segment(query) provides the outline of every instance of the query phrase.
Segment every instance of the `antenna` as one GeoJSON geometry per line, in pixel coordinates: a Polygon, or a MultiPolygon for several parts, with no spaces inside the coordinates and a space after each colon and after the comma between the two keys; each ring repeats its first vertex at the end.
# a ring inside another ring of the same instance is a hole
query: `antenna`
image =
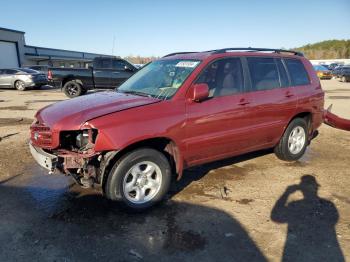
{"type": "Polygon", "coordinates": [[[112,56],[114,56],[115,40],[115,33],[113,36],[112,52],[112,56]]]}

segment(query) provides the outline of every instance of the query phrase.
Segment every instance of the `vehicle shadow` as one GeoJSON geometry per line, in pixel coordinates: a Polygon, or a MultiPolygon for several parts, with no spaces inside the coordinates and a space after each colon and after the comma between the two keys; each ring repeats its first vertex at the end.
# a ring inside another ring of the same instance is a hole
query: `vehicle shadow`
{"type": "Polygon", "coordinates": [[[43,90],[41,91],[50,90],[59,90],[60,88],[53,85],[48,84],[48,85],[41,86],[39,89],[35,89],[38,90],[43,90]]]}
{"type": "Polygon", "coordinates": [[[45,85],[38,88],[34,88],[32,87],[28,88],[24,91],[18,91],[17,89],[13,88],[0,88],[0,92],[11,91],[23,94],[25,94],[32,91],[32,92],[49,91],[60,91],[60,88],[52,85],[45,85]]]}
{"type": "Polygon", "coordinates": [[[336,233],[335,226],[339,218],[338,212],[334,204],[330,201],[319,197],[317,193],[320,186],[313,175],[303,175],[300,184],[288,186],[273,208],[271,214],[271,219],[277,223],[288,223],[288,231],[285,244],[282,261],[345,261],[343,254],[338,242],[336,233]],[[304,197],[302,200],[293,201],[288,203],[288,196],[300,190],[304,197]]]}
{"type": "Polygon", "coordinates": [[[97,194],[82,195],[78,193],[68,192],[63,192],[59,189],[54,189],[26,186],[13,186],[16,180],[12,180],[9,185],[5,183],[0,186],[0,244],[0,261],[26,261],[27,257],[32,257],[39,261],[129,261],[137,260],[152,261],[266,261],[266,259],[239,221],[223,211],[218,209],[204,206],[171,201],[143,213],[130,213],[121,208],[119,203],[109,201],[97,194]],[[47,208],[46,202],[54,201],[50,195],[55,195],[55,208],[47,208]]]}
{"type": "MultiPolygon", "coordinates": [[[[209,163],[195,167],[185,170],[180,180],[178,181],[174,181],[172,184],[167,197],[171,198],[182,191],[187,187],[194,181],[198,181],[206,175],[211,171],[219,168],[236,164],[245,161],[273,153],[273,149],[265,149],[267,150],[262,150],[249,153],[242,155],[221,160],[209,163]]],[[[236,175],[233,172],[232,176],[236,175]]]]}

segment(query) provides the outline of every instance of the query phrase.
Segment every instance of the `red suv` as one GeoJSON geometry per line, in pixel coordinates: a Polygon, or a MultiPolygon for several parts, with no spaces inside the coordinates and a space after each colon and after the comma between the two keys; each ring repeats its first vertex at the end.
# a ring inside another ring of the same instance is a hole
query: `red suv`
{"type": "Polygon", "coordinates": [[[321,88],[319,80],[311,64],[301,53],[283,50],[254,48],[230,48],[204,52],[176,53],[168,55],[147,65],[129,79],[114,92],[101,92],[53,104],[38,111],[35,122],[31,126],[30,150],[38,163],[52,173],[57,171],[70,175],[83,187],[100,187],[107,198],[114,200],[122,200],[129,208],[144,209],[160,201],[167,192],[172,178],[180,179],[185,168],[261,149],[273,148],[278,158],[288,161],[295,161],[301,157],[323,121],[324,93],[321,88]]]}

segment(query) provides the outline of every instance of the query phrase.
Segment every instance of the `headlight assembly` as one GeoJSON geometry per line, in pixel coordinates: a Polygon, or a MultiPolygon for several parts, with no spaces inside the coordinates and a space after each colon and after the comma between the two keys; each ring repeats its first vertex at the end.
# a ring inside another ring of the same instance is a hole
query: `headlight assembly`
{"type": "Polygon", "coordinates": [[[89,131],[87,130],[82,131],[80,134],[79,133],[76,137],[76,145],[78,148],[82,148],[86,146],[89,142],[89,131]]]}

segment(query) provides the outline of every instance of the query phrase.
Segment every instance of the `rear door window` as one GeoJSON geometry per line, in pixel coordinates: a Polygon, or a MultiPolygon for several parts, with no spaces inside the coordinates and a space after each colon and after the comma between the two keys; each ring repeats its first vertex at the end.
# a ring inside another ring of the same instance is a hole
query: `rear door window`
{"type": "Polygon", "coordinates": [[[284,59],[288,70],[291,81],[293,86],[306,85],[310,83],[310,81],[308,77],[308,74],[303,64],[300,60],[296,59],[292,59],[286,58],[288,59],[284,59]]]}
{"type": "Polygon", "coordinates": [[[94,61],[94,67],[102,69],[109,69],[111,68],[112,60],[107,58],[108,59],[98,59],[94,61]]]}
{"type": "Polygon", "coordinates": [[[242,66],[240,58],[224,58],[216,61],[212,63],[203,70],[198,79],[195,83],[204,83],[208,84],[209,88],[209,97],[215,97],[231,95],[241,93],[244,91],[244,82],[242,66]]]}
{"type": "Polygon", "coordinates": [[[124,71],[126,66],[127,66],[125,62],[120,60],[113,60],[112,64],[112,68],[120,71],[124,71]]]}
{"type": "Polygon", "coordinates": [[[277,66],[275,62],[274,58],[258,57],[248,57],[247,60],[251,79],[252,85],[252,89],[255,91],[269,90],[280,87],[280,81],[277,66]]]}

